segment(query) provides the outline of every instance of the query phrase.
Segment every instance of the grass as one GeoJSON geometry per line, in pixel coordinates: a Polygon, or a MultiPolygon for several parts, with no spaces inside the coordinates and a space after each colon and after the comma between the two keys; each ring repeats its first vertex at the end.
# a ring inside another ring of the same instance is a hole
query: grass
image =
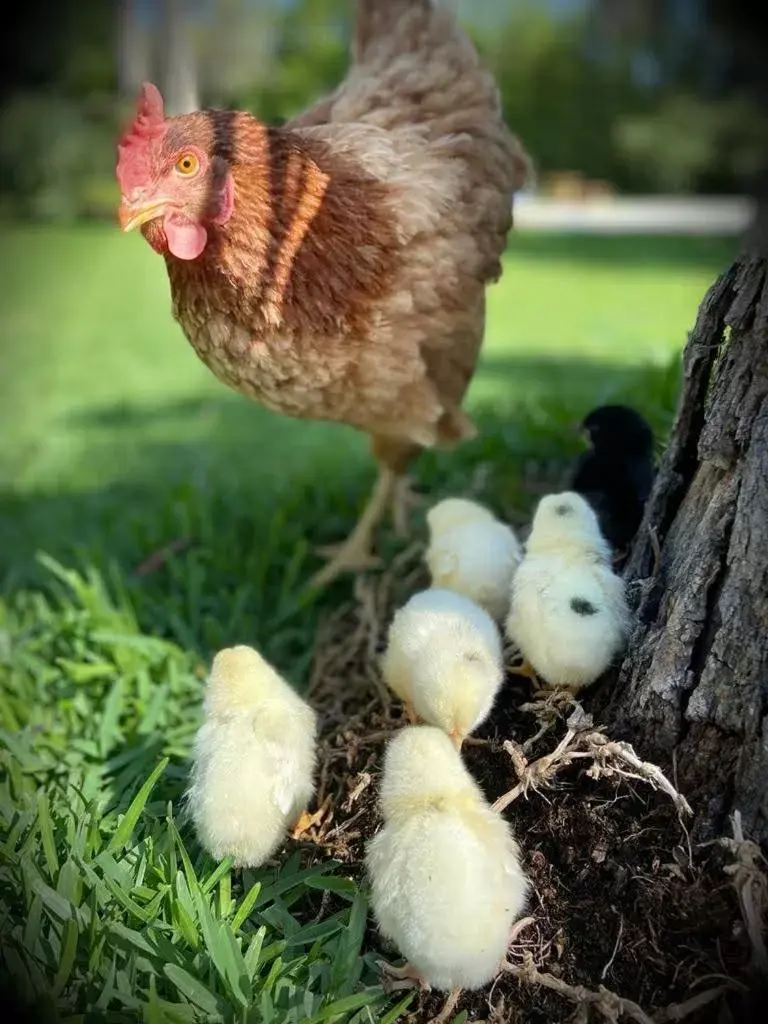
{"type": "MultiPolygon", "coordinates": [[[[366,894],[331,863],[305,869],[295,854],[277,869],[235,874],[202,854],[180,810],[191,740],[199,721],[202,678],[212,650],[237,641],[256,644],[301,688],[306,678],[321,607],[348,594],[346,581],[315,602],[300,587],[311,566],[310,544],[339,536],[348,528],[372,476],[364,438],[337,426],[285,421],[229,393],[200,364],[172,322],[163,267],[144,244],[102,227],[6,230],[0,318],[4,347],[0,390],[0,572],[4,595],[0,604],[0,908],[3,971],[54,1020],[93,1021],[395,1022],[403,1008],[383,995],[365,938],[366,894]],[[133,569],[153,549],[179,536],[195,542],[154,575],[138,577],[133,569]],[[332,893],[332,911],[315,919],[323,890],[332,893]]],[[[732,254],[731,242],[716,240],[520,236],[514,239],[502,282],[489,292],[488,341],[468,402],[483,435],[457,454],[425,454],[418,468],[420,485],[433,494],[472,490],[514,521],[523,520],[533,499],[526,485],[531,463],[567,460],[577,449],[568,425],[603,400],[631,401],[647,414],[662,440],[671,419],[679,380],[679,356],[704,291],[732,254]]]]}

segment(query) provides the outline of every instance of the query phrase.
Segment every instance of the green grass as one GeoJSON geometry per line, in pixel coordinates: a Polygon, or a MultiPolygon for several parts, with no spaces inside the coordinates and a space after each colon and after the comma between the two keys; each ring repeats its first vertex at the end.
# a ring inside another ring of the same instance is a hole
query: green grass
{"type": "MultiPolygon", "coordinates": [[[[0,751],[0,911],[3,970],[44,1003],[50,1018],[74,1021],[394,1021],[401,1011],[379,991],[371,949],[362,954],[366,896],[330,864],[304,871],[294,856],[277,871],[231,873],[202,854],[180,810],[191,740],[199,721],[202,678],[212,650],[237,641],[256,644],[301,688],[306,678],[319,608],[349,593],[344,581],[315,603],[301,590],[312,564],[308,544],[342,536],[372,480],[365,438],[341,427],[282,420],[226,391],[197,360],[171,319],[163,265],[141,241],[103,227],[5,230],[0,322],[3,350],[0,383],[0,751]],[[132,570],[152,549],[181,535],[194,543],[153,576],[137,577],[132,570]],[[334,893],[330,912],[315,924],[310,916],[324,887],[334,893]]],[[[705,290],[733,253],[733,243],[715,240],[552,237],[516,235],[503,279],[489,294],[487,342],[468,402],[483,435],[459,452],[424,455],[417,469],[421,487],[433,495],[472,490],[506,516],[523,521],[533,499],[523,484],[529,461],[564,463],[578,450],[569,426],[596,403],[628,400],[647,413],[662,441],[673,411],[679,379],[679,355],[705,290]]]]}

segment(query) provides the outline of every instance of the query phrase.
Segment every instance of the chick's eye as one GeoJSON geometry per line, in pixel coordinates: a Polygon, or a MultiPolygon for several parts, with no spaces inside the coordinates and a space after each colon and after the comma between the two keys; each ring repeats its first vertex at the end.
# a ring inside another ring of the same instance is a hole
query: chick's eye
{"type": "Polygon", "coordinates": [[[199,167],[199,160],[193,153],[185,153],[176,161],[176,170],[181,174],[187,176],[195,174],[199,167]]]}

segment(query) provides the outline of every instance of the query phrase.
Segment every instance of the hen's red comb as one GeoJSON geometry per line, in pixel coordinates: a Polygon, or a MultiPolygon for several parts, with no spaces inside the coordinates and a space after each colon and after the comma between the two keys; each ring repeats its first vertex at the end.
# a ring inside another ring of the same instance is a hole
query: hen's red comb
{"type": "Polygon", "coordinates": [[[119,141],[116,174],[121,190],[125,193],[135,188],[148,184],[152,172],[151,151],[151,144],[163,135],[165,128],[162,96],[156,86],[146,81],[142,87],[134,119],[119,141]]]}

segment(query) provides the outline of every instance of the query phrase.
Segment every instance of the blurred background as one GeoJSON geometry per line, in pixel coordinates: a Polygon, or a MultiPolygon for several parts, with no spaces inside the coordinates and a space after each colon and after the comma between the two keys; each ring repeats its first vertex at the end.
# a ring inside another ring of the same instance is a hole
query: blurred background
{"type": "MultiPolygon", "coordinates": [[[[0,577],[10,589],[38,576],[37,551],[99,567],[113,561],[143,601],[152,599],[151,627],[204,647],[228,633],[216,616],[189,606],[189,586],[240,587],[243,551],[253,552],[255,576],[282,571],[281,558],[306,556],[309,541],[343,535],[371,480],[364,439],[345,428],[278,418],[227,390],[200,364],[171,317],[165,268],[138,233],[124,237],[116,228],[115,142],[145,77],[158,82],[173,113],[211,104],[246,108],[267,121],[280,122],[338,83],[346,71],[352,0],[61,0],[26,0],[2,41],[0,131],[0,233],[5,269],[0,282],[0,528],[0,577]],[[169,543],[178,551],[159,578],[131,575],[149,554],[169,543]],[[313,495],[314,521],[306,518],[307,494],[313,495]]],[[[490,290],[486,345],[468,400],[483,436],[454,455],[427,453],[419,463],[420,484],[432,490],[472,489],[514,519],[524,520],[540,490],[578,449],[570,426],[600,401],[631,401],[649,417],[662,443],[674,412],[684,343],[707,288],[732,257],[752,212],[748,192],[768,138],[763,113],[746,90],[742,61],[696,0],[442,0],[453,7],[498,81],[505,115],[535,161],[535,176],[517,202],[503,279],[490,290]]],[[[243,623],[259,615],[251,592],[242,605],[243,623]]]]}
{"type": "MultiPolygon", "coordinates": [[[[67,0],[54,6],[42,0],[29,0],[20,10],[18,36],[4,39],[4,98],[0,130],[0,186],[4,209],[12,215],[61,220],[79,216],[113,216],[113,140],[144,77],[158,82],[172,113],[213,105],[248,109],[269,122],[281,122],[339,81],[346,68],[352,4],[347,0],[67,0]]],[[[537,160],[536,190],[543,196],[570,198],[627,195],[730,195],[741,192],[765,149],[767,124],[741,85],[739,61],[725,38],[710,24],[705,4],[695,0],[490,0],[444,0],[458,15],[498,80],[505,114],[537,160]]]]}

